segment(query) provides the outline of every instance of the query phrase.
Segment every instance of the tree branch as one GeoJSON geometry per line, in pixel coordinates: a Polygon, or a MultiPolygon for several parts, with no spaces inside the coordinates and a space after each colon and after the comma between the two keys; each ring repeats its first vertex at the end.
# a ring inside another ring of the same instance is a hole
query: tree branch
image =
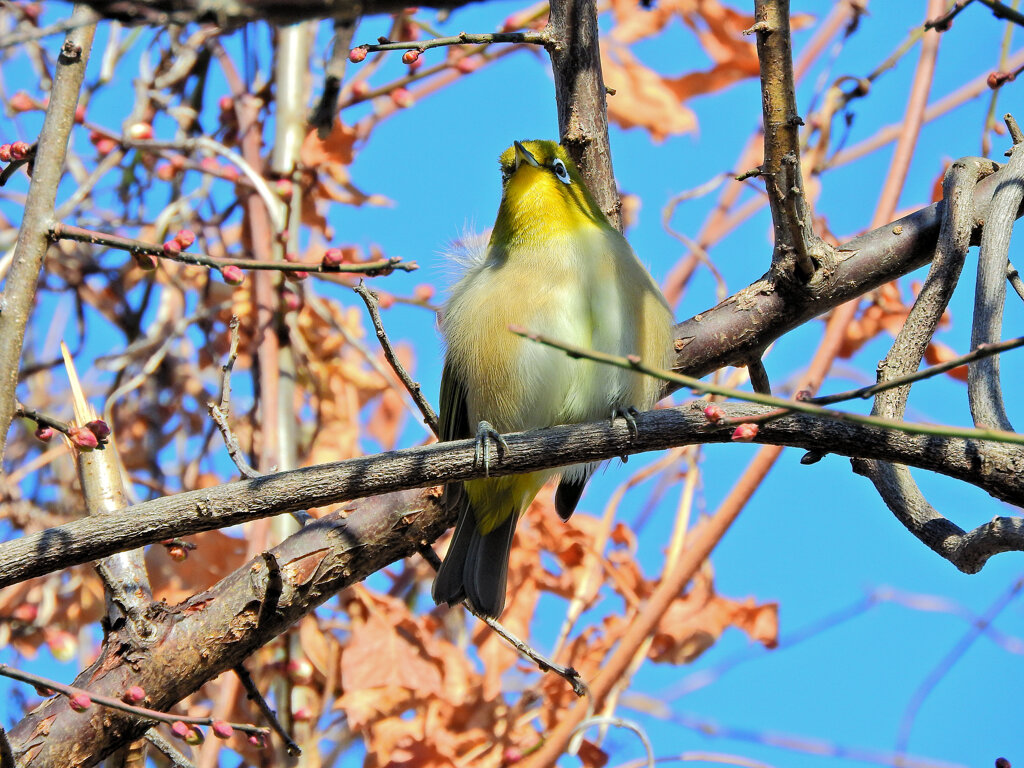
{"type": "MultiPolygon", "coordinates": [[[[229,30],[256,20],[285,25],[307,20],[323,18],[351,18],[354,14],[369,15],[399,12],[409,5],[392,0],[291,0],[284,2],[277,0],[247,0],[241,3],[230,0],[85,0],[85,4],[94,9],[101,16],[131,24],[144,24],[156,26],[210,22],[229,30]]],[[[424,8],[453,9],[467,5],[475,0],[430,0],[420,4],[424,8]]]]}
{"type": "MultiPolygon", "coordinates": [[[[94,23],[73,30],[66,39],[57,62],[47,110],[39,136],[33,171],[11,267],[7,276],[2,297],[3,310],[0,314],[0,458],[5,454],[6,440],[16,405],[15,393],[26,326],[34,304],[39,276],[49,244],[49,227],[54,210],[58,185],[63,174],[68,141],[95,29],[94,23]]],[[[91,18],[92,14],[84,7],[76,7],[71,23],[91,18]]]]}
{"type": "Polygon", "coordinates": [[[602,74],[596,0],[555,0],[551,4],[548,31],[551,42],[547,46],[552,63],[560,140],[576,163],[599,206],[614,226],[621,229],[620,201],[612,166],[607,117],[607,93],[602,74]]]}
{"type": "MultiPolygon", "coordinates": [[[[676,370],[698,378],[726,366],[745,366],[751,358],[787,332],[846,302],[929,263],[934,256],[944,204],[939,202],[850,240],[836,250],[837,261],[821,279],[800,287],[784,286],[770,273],[710,309],[676,325],[676,370]]],[[[982,225],[988,216],[993,193],[1007,176],[1001,170],[981,181],[975,188],[972,245],[979,242],[982,225]]]]}
{"type": "MultiPolygon", "coordinates": [[[[0,544],[0,587],[77,564],[166,539],[288,512],[380,494],[482,477],[484,469],[474,466],[475,439],[419,447],[310,467],[151,500],[107,516],[82,519],[0,544]]],[[[1000,500],[1024,507],[1024,490],[1019,483],[1017,467],[1024,465],[1024,450],[1019,446],[930,435],[896,434],[886,427],[848,423],[804,415],[792,415],[763,424],[755,441],[904,464],[934,471],[975,485],[1000,500]]],[[[563,426],[506,436],[510,449],[500,463],[489,470],[492,476],[520,473],[690,444],[731,442],[732,428],[715,428],[703,414],[704,401],[695,404],[644,413],[637,418],[638,436],[633,438],[627,425],[620,421],[563,426]]],[[[722,404],[726,418],[753,418],[774,409],[770,407],[722,404]]]]}
{"type": "Polygon", "coordinates": [[[809,281],[819,267],[832,261],[831,248],[814,233],[812,213],[803,191],[803,179],[800,160],[800,128],[803,124],[797,109],[793,69],[789,9],[789,0],[756,0],[755,5],[756,22],[750,31],[756,33],[758,57],[760,65],[764,137],[764,159],[760,175],[764,178],[773,220],[775,240],[771,266],[783,276],[798,276],[801,281],[809,281]]]}

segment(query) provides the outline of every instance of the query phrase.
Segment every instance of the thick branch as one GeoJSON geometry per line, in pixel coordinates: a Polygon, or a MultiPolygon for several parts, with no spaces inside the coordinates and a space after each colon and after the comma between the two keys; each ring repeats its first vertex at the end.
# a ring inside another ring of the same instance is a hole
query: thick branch
{"type": "MultiPolygon", "coordinates": [[[[1006,295],[1008,256],[1014,219],[1024,196],[1024,144],[1017,144],[1004,171],[1005,177],[995,191],[982,235],[979,253],[972,332],[972,346],[999,340],[1002,332],[1002,321],[1006,295]]],[[[968,377],[968,399],[975,424],[1012,430],[1004,405],[1000,381],[999,357],[992,357],[969,365],[968,377]]]]}
{"type": "MultiPolygon", "coordinates": [[[[74,684],[103,695],[119,698],[130,685],[141,685],[148,693],[148,707],[164,711],[211,679],[234,666],[333,595],[397,559],[413,554],[420,545],[439,536],[451,523],[424,494],[413,493],[363,500],[355,512],[347,511],[310,524],[271,551],[272,558],[257,557],[207,591],[174,608],[155,606],[152,617],[159,641],[141,646],[126,634],[111,633],[98,660],[79,675],[74,684]],[[268,561],[280,563],[280,595],[268,599],[268,561]]],[[[140,736],[153,724],[124,712],[93,707],[81,714],[70,710],[65,696],[48,700],[25,717],[9,734],[19,766],[37,768],[90,765],[140,736]]]]}
{"type": "MultiPolygon", "coordinates": [[[[241,3],[234,0],[85,0],[85,4],[104,17],[128,23],[161,26],[199,22],[215,23],[224,28],[231,28],[255,21],[286,25],[302,21],[324,18],[351,18],[354,14],[371,15],[403,11],[409,5],[391,0],[247,0],[241,3]]],[[[476,0],[428,0],[418,5],[423,7],[451,9],[467,5],[476,0]]]]}
{"type": "MultiPolygon", "coordinates": [[[[7,435],[16,406],[15,397],[22,348],[26,326],[34,304],[38,279],[49,244],[49,225],[53,215],[58,185],[62,176],[68,141],[96,25],[91,24],[72,31],[66,39],[57,63],[45,118],[39,136],[30,184],[13,259],[4,287],[0,317],[0,457],[4,455],[7,435]]],[[[77,9],[73,20],[92,17],[85,9],[77,9]]]]}
{"type": "MultiPolygon", "coordinates": [[[[676,325],[676,370],[698,378],[728,365],[745,366],[751,358],[787,332],[802,325],[809,320],[928,263],[935,253],[943,206],[941,201],[853,239],[836,250],[836,264],[821,279],[796,289],[791,285],[781,286],[770,273],[712,308],[676,325]]],[[[993,192],[1006,176],[1000,171],[986,178],[974,188],[974,243],[978,242],[981,227],[988,213],[993,192]]]]}
{"type": "MultiPolygon", "coordinates": [[[[950,167],[944,179],[944,215],[936,255],[926,280],[903,326],[886,358],[879,365],[879,382],[902,376],[917,369],[953,292],[965,260],[974,226],[973,191],[980,177],[991,171],[991,161],[979,158],[960,159],[950,167]]],[[[854,459],[854,471],[869,477],[891,511],[915,536],[961,570],[970,573],[978,571],[992,554],[1016,548],[1016,540],[1021,533],[1020,518],[1006,519],[998,518],[968,534],[948,520],[928,503],[905,465],[874,459],[854,459]],[[979,538],[986,543],[978,546],[979,538]]],[[[903,418],[910,384],[880,392],[876,397],[873,414],[892,419],[903,418]]]]}
{"type": "MultiPolygon", "coordinates": [[[[430,543],[453,523],[453,516],[440,509],[436,494],[413,491],[364,499],[305,527],[272,551],[269,558],[257,557],[208,591],[153,617],[159,641],[140,648],[129,637],[112,635],[99,660],[79,677],[75,684],[115,697],[130,685],[142,685],[150,694],[152,707],[164,710],[205,682],[239,662],[338,591],[430,543]],[[280,564],[279,593],[268,599],[268,560],[280,564]]],[[[973,477],[997,497],[1020,504],[1024,497],[1018,478],[1024,452],[1015,446],[983,444],[947,438],[914,436],[802,416],[788,416],[762,425],[757,440],[854,455],[867,453],[890,461],[915,459],[920,466],[967,480],[973,477]]],[[[429,481],[461,479],[481,473],[464,471],[472,464],[473,440],[376,456],[381,472],[363,460],[300,470],[208,490],[209,511],[223,524],[224,514],[214,511],[231,497],[239,509],[263,502],[265,512],[308,505],[338,482],[342,495],[373,477],[383,480],[393,470],[403,483],[425,474],[429,481]],[[450,462],[444,471],[433,465],[446,457],[450,462]]],[[[638,417],[639,436],[631,443],[626,424],[595,423],[509,436],[510,452],[493,474],[542,466],[546,457],[561,463],[689,442],[727,442],[732,432],[708,425],[700,401],[687,406],[645,413],[638,417]]],[[[31,758],[33,768],[86,764],[139,736],[147,726],[124,713],[104,712],[102,728],[87,715],[71,712],[63,699],[49,701],[26,717],[10,734],[22,766],[31,758]],[[43,723],[49,731],[45,739],[35,737],[43,723]]],[[[121,528],[141,522],[193,516],[197,492],[138,505],[119,516],[118,525],[92,530],[88,547],[107,547],[121,528]]],[[[1019,518],[1001,517],[965,535],[965,549],[980,565],[993,552],[1024,549],[1024,529],[1019,518]]],[[[49,532],[70,549],[88,525],[103,518],[89,518],[49,532]]],[[[723,405],[728,418],[754,417],[768,410],[757,405],[723,405]]],[[[0,561],[9,562],[16,556],[11,544],[0,546],[0,561]]]]}
{"type": "Polygon", "coordinates": [[[621,229],[620,201],[613,171],[608,133],[607,98],[601,67],[596,1],[592,0],[555,0],[551,4],[549,25],[547,31],[552,42],[548,45],[554,78],[560,140],[576,162],[598,204],[614,226],[621,229]]]}
{"type": "MultiPolygon", "coordinates": [[[[0,586],[162,540],[284,513],[363,497],[481,477],[483,470],[474,466],[475,440],[464,440],[409,449],[290,471],[148,501],[109,516],[85,518],[0,545],[0,586]]],[[[1019,481],[1020,467],[1024,466],[1024,449],[1010,445],[951,438],[897,434],[886,428],[857,425],[804,416],[790,416],[762,425],[756,441],[856,457],[872,458],[929,469],[975,485],[1001,500],[1024,507],[1024,488],[1019,481]]],[[[701,410],[687,406],[642,413],[637,420],[640,435],[631,439],[630,430],[622,421],[557,427],[507,436],[510,450],[498,466],[491,466],[491,476],[526,472],[697,443],[730,442],[732,429],[710,426],[701,410]]],[[[755,416],[772,409],[739,405],[726,408],[726,416],[755,416]]]]}
{"type": "Polygon", "coordinates": [[[772,259],[773,268],[785,275],[798,275],[802,281],[809,280],[819,266],[828,260],[828,248],[814,232],[811,211],[804,193],[800,157],[800,128],[803,124],[797,110],[792,59],[789,0],[756,0],[755,5],[755,24],[752,29],[756,34],[758,55],[760,66],[764,137],[764,161],[760,173],[764,177],[773,220],[775,241],[772,259]]]}

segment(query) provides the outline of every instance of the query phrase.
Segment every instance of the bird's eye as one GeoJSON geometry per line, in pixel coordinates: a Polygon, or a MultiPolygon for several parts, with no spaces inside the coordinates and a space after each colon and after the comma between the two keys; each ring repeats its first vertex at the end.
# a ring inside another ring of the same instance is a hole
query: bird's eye
{"type": "Polygon", "coordinates": [[[567,169],[564,163],[559,159],[555,159],[552,164],[552,168],[557,178],[565,184],[570,184],[571,180],[567,169]]]}

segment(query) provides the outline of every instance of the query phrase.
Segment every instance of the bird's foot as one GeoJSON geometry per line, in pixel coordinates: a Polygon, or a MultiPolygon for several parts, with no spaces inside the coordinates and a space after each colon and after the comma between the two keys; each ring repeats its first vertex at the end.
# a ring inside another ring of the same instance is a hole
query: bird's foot
{"type": "Polygon", "coordinates": [[[504,457],[505,453],[509,448],[507,443],[500,433],[493,428],[487,421],[481,420],[478,425],[476,434],[475,465],[483,465],[485,477],[489,476],[490,461],[489,454],[491,441],[495,444],[499,461],[504,457]]]}
{"type": "Polygon", "coordinates": [[[615,419],[620,417],[625,420],[629,429],[631,439],[636,439],[638,436],[638,428],[636,422],[636,418],[639,414],[639,410],[632,406],[624,408],[613,407],[611,413],[610,421],[614,425],[615,419]]]}

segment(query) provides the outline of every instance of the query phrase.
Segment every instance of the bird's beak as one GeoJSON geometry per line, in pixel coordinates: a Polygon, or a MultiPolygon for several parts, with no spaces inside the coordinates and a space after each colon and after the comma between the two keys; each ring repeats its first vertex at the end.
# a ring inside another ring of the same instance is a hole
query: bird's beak
{"type": "Polygon", "coordinates": [[[515,153],[515,168],[517,171],[521,164],[525,162],[534,167],[540,167],[539,163],[533,155],[518,141],[514,141],[515,153]]]}

